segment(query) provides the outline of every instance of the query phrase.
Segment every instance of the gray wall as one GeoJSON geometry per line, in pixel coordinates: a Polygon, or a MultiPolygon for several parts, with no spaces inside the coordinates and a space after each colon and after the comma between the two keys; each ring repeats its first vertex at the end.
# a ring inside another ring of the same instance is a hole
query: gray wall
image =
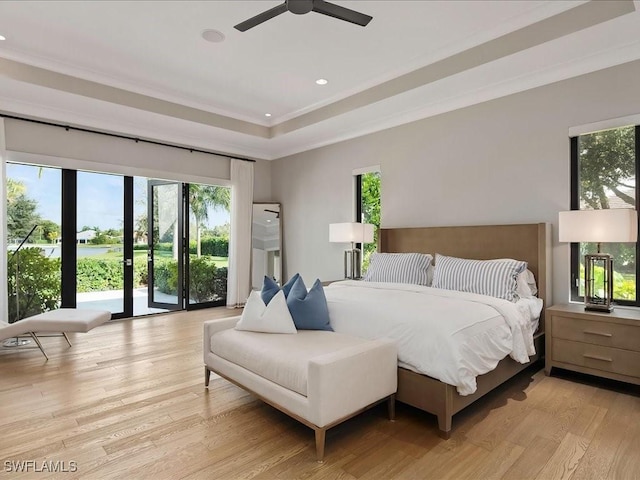
{"type": "Polygon", "coordinates": [[[254,164],[254,203],[267,202],[272,201],[272,193],[271,170],[271,162],[263,160],[257,160],[254,164]]]}
{"type": "Polygon", "coordinates": [[[382,227],[467,225],[549,222],[553,224],[553,302],[567,301],[569,294],[569,245],[557,242],[557,212],[569,209],[569,149],[568,128],[640,113],[640,61],[630,63],[444,114],[366,136],[274,161],[271,170],[273,199],[283,204],[284,256],[285,278],[299,271],[310,284],[314,279],[333,280],[342,278],[342,252],[347,245],[329,244],[328,239],[328,223],[353,220],[353,169],[380,164],[382,173],[382,227]]]}

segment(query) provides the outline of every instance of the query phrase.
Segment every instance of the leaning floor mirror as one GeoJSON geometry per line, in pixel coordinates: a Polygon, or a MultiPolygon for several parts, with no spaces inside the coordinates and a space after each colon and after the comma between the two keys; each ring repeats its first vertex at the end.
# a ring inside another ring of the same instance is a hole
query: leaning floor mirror
{"type": "Polygon", "coordinates": [[[272,277],[280,286],[282,282],[281,253],[281,207],[279,203],[254,203],[253,208],[252,235],[252,288],[258,290],[262,288],[264,276],[272,277]]]}

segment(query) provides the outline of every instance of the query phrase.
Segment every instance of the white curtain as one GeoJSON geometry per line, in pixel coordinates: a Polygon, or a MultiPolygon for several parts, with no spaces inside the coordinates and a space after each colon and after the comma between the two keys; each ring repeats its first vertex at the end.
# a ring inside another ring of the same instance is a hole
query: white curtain
{"type": "Polygon", "coordinates": [[[5,163],[6,159],[6,147],[5,136],[4,119],[0,118],[0,189],[0,321],[8,322],[8,313],[7,268],[7,237],[6,226],[7,222],[6,211],[6,167],[5,163]]]}
{"type": "Polygon", "coordinates": [[[252,242],[251,238],[254,168],[253,162],[231,159],[231,228],[229,244],[229,258],[227,296],[227,308],[233,308],[243,306],[251,290],[251,266],[252,242]]]}

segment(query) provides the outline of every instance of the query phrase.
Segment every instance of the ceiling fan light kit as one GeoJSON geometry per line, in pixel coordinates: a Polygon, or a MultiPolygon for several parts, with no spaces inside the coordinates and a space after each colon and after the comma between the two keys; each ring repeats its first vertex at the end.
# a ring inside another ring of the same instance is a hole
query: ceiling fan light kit
{"type": "Polygon", "coordinates": [[[300,15],[308,13],[312,11],[361,26],[365,26],[372,20],[371,16],[322,0],[285,0],[284,4],[279,5],[257,15],[233,27],[242,32],[246,31],[279,15],[288,11],[295,14],[300,15]]]}

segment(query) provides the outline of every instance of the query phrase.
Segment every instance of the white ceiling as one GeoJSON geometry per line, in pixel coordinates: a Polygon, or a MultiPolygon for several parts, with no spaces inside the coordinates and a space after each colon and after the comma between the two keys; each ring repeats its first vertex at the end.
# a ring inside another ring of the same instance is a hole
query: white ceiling
{"type": "Polygon", "coordinates": [[[299,16],[287,12],[242,34],[232,26],[282,2],[277,0],[237,1],[0,1],[0,53],[0,111],[33,116],[259,158],[274,159],[584,73],[640,58],[640,2],[624,1],[432,1],[334,1],[374,17],[365,28],[314,13],[299,16]],[[227,37],[223,43],[208,43],[200,37],[204,29],[218,29],[227,37]],[[483,51],[470,49],[484,44],[495,55],[475,61],[483,51]],[[315,79],[328,78],[329,85],[316,86],[315,79]],[[541,36],[552,30],[557,32],[550,40],[541,36]]]}

